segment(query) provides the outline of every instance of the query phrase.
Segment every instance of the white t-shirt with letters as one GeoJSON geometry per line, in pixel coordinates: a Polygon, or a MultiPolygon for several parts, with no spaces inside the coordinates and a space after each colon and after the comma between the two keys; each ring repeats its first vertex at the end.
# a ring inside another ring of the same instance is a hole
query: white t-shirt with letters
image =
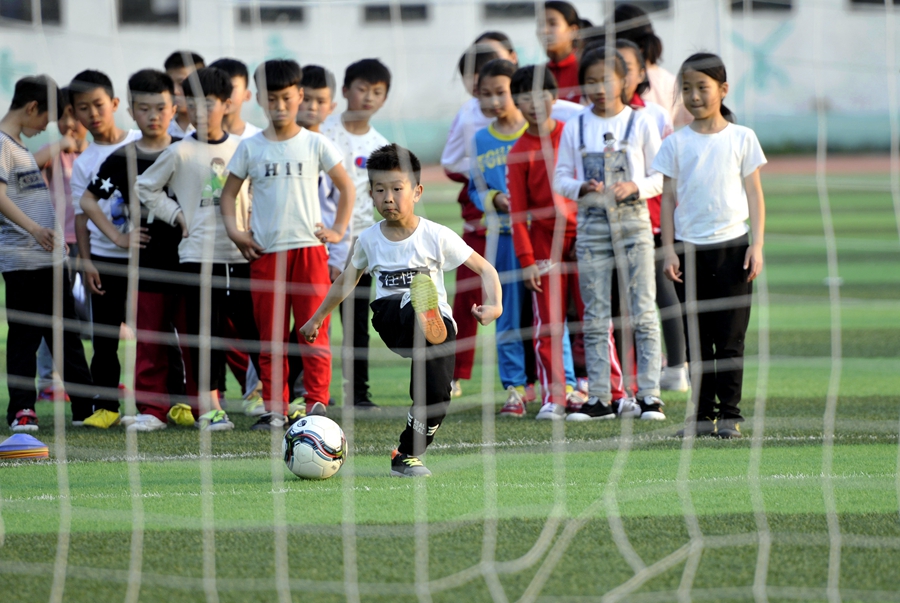
{"type": "Polygon", "coordinates": [[[749,209],[744,179],[767,162],[757,137],[752,129],[735,124],[729,124],[716,134],[700,134],[687,126],[667,137],[663,142],[653,164],[653,169],[676,181],[676,205],[674,216],[675,239],[701,245],[714,244],[734,239],[748,232],[749,209]]]}
{"type": "Polygon", "coordinates": [[[260,133],[241,141],[228,166],[228,171],[238,177],[251,180],[253,195],[250,228],[255,240],[267,253],[322,245],[314,234],[322,218],[318,193],[318,177],[320,171],[328,172],[342,161],[342,156],[330,141],[320,134],[301,129],[293,138],[283,141],[272,141],[260,133]]]}
{"type": "Polygon", "coordinates": [[[369,269],[375,282],[375,300],[402,293],[401,307],[409,303],[411,278],[420,273],[428,274],[437,287],[440,310],[443,316],[453,320],[452,309],[448,302],[444,281],[444,272],[455,269],[466,261],[473,253],[472,248],[458,235],[447,227],[419,216],[419,223],[413,234],[401,241],[390,241],[382,232],[382,222],[377,223],[360,233],[353,250],[351,262],[357,270],[369,269]]]}

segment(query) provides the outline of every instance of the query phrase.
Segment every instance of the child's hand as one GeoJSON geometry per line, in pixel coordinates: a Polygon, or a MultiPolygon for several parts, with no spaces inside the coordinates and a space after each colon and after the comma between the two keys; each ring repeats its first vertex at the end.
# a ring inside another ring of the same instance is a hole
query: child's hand
{"type": "Polygon", "coordinates": [[[312,343],[316,340],[321,326],[321,321],[317,321],[314,316],[300,328],[300,333],[308,343],[312,343]]]}
{"type": "Polygon", "coordinates": [[[502,306],[496,305],[477,305],[473,304],[471,311],[472,315],[478,320],[480,324],[486,326],[501,316],[502,312],[502,306]]]}
{"type": "Polygon", "coordinates": [[[102,285],[99,273],[97,269],[89,259],[82,259],[83,280],[92,294],[100,295],[104,295],[105,291],[102,289],[102,285]]]}
{"type": "Polygon", "coordinates": [[[174,226],[181,228],[183,238],[188,238],[189,232],[183,212],[179,211],[179,212],[176,216],[174,226]]]}
{"type": "Polygon", "coordinates": [[[540,272],[536,264],[533,264],[522,268],[522,276],[525,287],[530,290],[542,293],[540,272]]]}
{"type": "Polygon", "coordinates": [[[264,248],[257,243],[253,238],[252,231],[238,231],[230,234],[230,237],[247,261],[252,261],[258,259],[264,251],[264,248]]]}
{"type": "Polygon", "coordinates": [[[670,280],[679,283],[683,282],[681,278],[682,274],[680,267],[680,261],[678,255],[673,252],[666,254],[663,271],[665,276],[670,280]]]}
{"type": "Polygon", "coordinates": [[[130,233],[122,233],[113,241],[118,247],[127,249],[130,248],[137,248],[144,249],[151,239],[148,228],[144,227],[132,230],[130,233]]]}
{"type": "Polygon", "coordinates": [[[618,182],[613,185],[612,189],[617,202],[622,201],[634,195],[639,193],[637,185],[633,182],[618,182]]]}
{"type": "Polygon", "coordinates": [[[329,277],[332,283],[339,277],[342,272],[341,268],[331,265],[328,266],[329,272],[329,277]]]}
{"type": "Polygon", "coordinates": [[[56,235],[53,229],[47,228],[39,227],[31,233],[32,235],[42,248],[49,252],[53,252],[55,245],[55,239],[56,235]]]}
{"type": "Polygon", "coordinates": [[[493,199],[493,203],[498,212],[509,213],[510,208],[510,204],[508,195],[502,192],[496,194],[493,199]]]}
{"type": "Polygon", "coordinates": [[[583,197],[588,194],[594,192],[601,193],[604,189],[604,184],[595,180],[596,179],[591,179],[591,180],[584,182],[581,186],[579,193],[579,197],[583,197]]]}
{"type": "Polygon", "coordinates": [[[317,230],[314,231],[314,234],[319,241],[324,244],[329,243],[337,243],[341,241],[342,237],[335,231],[329,228],[327,228],[321,223],[316,223],[317,230]]]}
{"type": "Polygon", "coordinates": [[[751,282],[758,277],[762,270],[764,261],[762,251],[762,246],[754,244],[749,246],[746,252],[743,268],[748,271],[747,282],[751,282]]]}

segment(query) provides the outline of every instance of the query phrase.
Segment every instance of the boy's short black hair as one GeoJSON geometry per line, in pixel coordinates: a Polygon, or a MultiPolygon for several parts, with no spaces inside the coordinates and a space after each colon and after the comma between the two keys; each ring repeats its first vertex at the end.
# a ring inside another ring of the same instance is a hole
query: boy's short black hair
{"type": "Polygon", "coordinates": [[[534,88],[536,79],[539,80],[539,88],[543,90],[549,91],[556,97],[558,90],[558,84],[556,79],[552,72],[543,64],[533,65],[520,68],[513,74],[510,85],[511,94],[515,96],[521,94],[528,94],[532,92],[534,88]]]}
{"type": "Polygon", "coordinates": [[[333,73],[321,66],[317,65],[305,65],[302,69],[301,87],[313,89],[319,89],[328,88],[333,96],[336,91],[336,81],[333,73]]]}
{"type": "Polygon", "coordinates": [[[257,68],[254,74],[254,79],[258,90],[276,91],[285,89],[293,86],[299,88],[302,78],[302,71],[300,66],[296,61],[288,59],[272,59],[266,61],[257,68]]]}
{"type": "Polygon", "coordinates": [[[36,102],[39,113],[49,111],[51,98],[56,97],[57,118],[61,116],[67,104],[61,91],[54,80],[49,75],[40,75],[36,76],[27,76],[20,79],[16,82],[12,101],[9,110],[21,109],[31,102],[36,102]]]}
{"type": "Polygon", "coordinates": [[[216,68],[207,67],[196,70],[196,81],[193,74],[182,82],[185,97],[200,97],[213,96],[224,102],[230,99],[233,89],[231,79],[226,72],[216,68]],[[199,83],[199,90],[193,90],[194,81],[199,83]]]}
{"type": "Polygon", "coordinates": [[[202,56],[195,52],[184,50],[180,50],[174,52],[168,56],[164,63],[164,69],[167,71],[186,67],[205,68],[205,62],[202,56]],[[191,58],[189,62],[184,61],[187,57],[191,58]]]}
{"type": "Polygon", "coordinates": [[[352,64],[347,67],[343,84],[344,87],[349,89],[353,81],[360,79],[370,84],[385,83],[388,92],[390,90],[391,78],[390,70],[379,59],[363,59],[352,64]]]}
{"type": "Polygon", "coordinates": [[[164,72],[153,69],[145,69],[137,72],[130,77],[128,81],[128,88],[130,101],[133,105],[135,94],[161,94],[167,91],[174,99],[174,83],[171,77],[164,72]]]}
{"type": "Polygon", "coordinates": [[[489,62],[499,58],[497,52],[489,45],[482,43],[477,43],[468,48],[461,56],[458,63],[458,69],[461,76],[465,77],[468,71],[476,76],[483,66],[489,62]]]}
{"type": "Polygon", "coordinates": [[[484,78],[491,77],[504,76],[511,79],[516,71],[516,67],[512,62],[502,59],[495,59],[485,64],[479,71],[479,81],[483,81],[484,78]]]}
{"type": "Polygon", "coordinates": [[[104,90],[111,99],[115,97],[113,85],[109,77],[105,74],[96,70],[84,70],[75,76],[67,88],[69,92],[70,102],[74,104],[76,95],[91,92],[96,89],[100,88],[104,90]]]}
{"type": "Polygon", "coordinates": [[[249,86],[249,74],[246,64],[239,60],[231,58],[221,58],[210,64],[209,67],[220,69],[226,73],[232,78],[239,77],[244,78],[245,86],[249,86]]]}
{"type": "Polygon", "coordinates": [[[414,186],[419,186],[421,178],[421,163],[413,152],[396,144],[392,143],[381,147],[374,151],[367,159],[366,166],[369,175],[370,187],[372,183],[372,172],[402,171],[412,176],[411,181],[414,180],[414,186]]]}

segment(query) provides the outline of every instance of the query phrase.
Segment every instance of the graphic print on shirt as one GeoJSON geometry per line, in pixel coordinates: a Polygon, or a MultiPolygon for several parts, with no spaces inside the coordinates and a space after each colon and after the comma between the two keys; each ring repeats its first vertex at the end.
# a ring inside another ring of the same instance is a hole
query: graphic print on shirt
{"type": "Polygon", "coordinates": [[[260,170],[265,178],[284,176],[289,177],[296,176],[303,177],[303,162],[265,162],[260,164],[260,170]]]}
{"type": "Polygon", "coordinates": [[[409,268],[397,271],[381,271],[378,278],[383,288],[388,289],[408,289],[411,285],[414,276],[421,273],[427,275],[431,273],[427,267],[420,267],[416,268],[409,268]]]}
{"type": "Polygon", "coordinates": [[[17,190],[21,192],[29,190],[34,190],[47,188],[41,172],[38,170],[16,171],[16,178],[17,190]]]}
{"type": "Polygon", "coordinates": [[[362,169],[366,169],[367,163],[367,156],[357,156],[354,160],[354,164],[357,168],[362,169]]]}
{"type": "Polygon", "coordinates": [[[206,207],[212,205],[219,206],[223,187],[227,178],[226,165],[224,160],[220,158],[213,158],[210,165],[211,169],[210,177],[205,183],[201,197],[201,202],[200,207],[206,207]]]}

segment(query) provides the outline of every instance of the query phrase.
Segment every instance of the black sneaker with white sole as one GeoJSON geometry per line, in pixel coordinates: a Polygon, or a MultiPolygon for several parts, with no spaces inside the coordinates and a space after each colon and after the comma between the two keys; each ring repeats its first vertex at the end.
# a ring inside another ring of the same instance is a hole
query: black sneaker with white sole
{"type": "Polygon", "coordinates": [[[609,404],[602,402],[596,397],[591,397],[588,402],[582,405],[580,411],[572,413],[566,416],[566,420],[575,422],[584,421],[604,420],[615,419],[617,415],[615,409],[609,404]]]}
{"type": "Polygon", "coordinates": [[[638,403],[641,412],[640,415],[641,420],[654,420],[661,421],[667,419],[662,409],[664,405],[663,401],[656,396],[646,396],[642,399],[638,399],[638,403]]]}
{"type": "Polygon", "coordinates": [[[737,419],[724,419],[720,418],[716,421],[717,427],[716,434],[719,438],[726,439],[733,439],[742,438],[742,434],[739,425],[740,421],[737,419]]]}
{"type": "Polygon", "coordinates": [[[282,431],[286,428],[287,422],[284,415],[269,412],[261,415],[256,423],[250,427],[251,430],[258,431],[265,431],[278,430],[282,431]]]}

